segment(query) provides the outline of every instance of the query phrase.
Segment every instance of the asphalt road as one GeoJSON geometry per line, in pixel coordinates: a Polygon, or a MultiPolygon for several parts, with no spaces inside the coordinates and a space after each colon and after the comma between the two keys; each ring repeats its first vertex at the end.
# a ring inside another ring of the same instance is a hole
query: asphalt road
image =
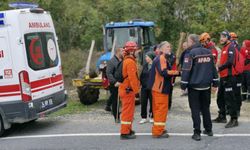
{"type": "MultiPolygon", "coordinates": [[[[0,141],[0,150],[86,150],[107,150],[123,149],[136,150],[148,150],[152,149],[157,150],[163,150],[167,149],[172,150],[211,150],[250,150],[250,128],[249,113],[247,110],[250,104],[246,103],[243,104],[243,109],[239,123],[239,127],[229,129],[225,129],[223,124],[213,124],[213,128],[215,136],[213,137],[202,136],[202,140],[198,142],[191,139],[192,131],[192,123],[186,97],[179,97],[177,92],[174,97],[173,107],[169,114],[167,125],[167,129],[170,134],[170,138],[166,139],[153,139],[151,136],[151,124],[149,123],[141,125],[137,124],[140,120],[140,107],[137,107],[134,124],[134,129],[138,135],[136,140],[121,141],[119,137],[119,124],[115,124],[111,115],[102,109],[98,109],[82,114],[72,115],[53,118],[48,118],[40,119],[36,122],[18,125],[14,125],[0,141]]],[[[214,100],[212,103],[212,118],[216,117],[216,110],[217,110],[214,100]]]]}

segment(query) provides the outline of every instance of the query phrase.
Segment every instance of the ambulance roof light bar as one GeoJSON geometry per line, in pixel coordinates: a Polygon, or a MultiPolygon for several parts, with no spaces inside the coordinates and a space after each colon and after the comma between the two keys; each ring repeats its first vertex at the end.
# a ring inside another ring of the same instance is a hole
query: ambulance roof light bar
{"type": "Polygon", "coordinates": [[[33,8],[37,8],[40,6],[38,4],[29,2],[11,2],[13,3],[9,3],[9,7],[11,8],[18,9],[33,8]]]}

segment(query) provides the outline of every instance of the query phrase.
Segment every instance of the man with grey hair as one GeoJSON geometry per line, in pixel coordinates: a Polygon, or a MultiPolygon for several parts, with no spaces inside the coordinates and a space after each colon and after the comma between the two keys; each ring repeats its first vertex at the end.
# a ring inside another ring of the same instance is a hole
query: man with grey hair
{"type": "Polygon", "coordinates": [[[210,111],[211,93],[211,84],[214,91],[218,85],[218,76],[216,68],[214,62],[214,58],[210,50],[203,48],[199,41],[199,36],[194,34],[190,34],[188,38],[188,45],[191,49],[190,53],[184,58],[184,63],[182,68],[181,85],[181,89],[184,90],[188,89],[188,98],[192,116],[194,132],[192,139],[197,141],[201,140],[201,136],[200,123],[201,125],[200,113],[202,113],[203,120],[203,124],[205,129],[203,133],[209,136],[213,136],[212,128],[212,124],[210,111]]]}

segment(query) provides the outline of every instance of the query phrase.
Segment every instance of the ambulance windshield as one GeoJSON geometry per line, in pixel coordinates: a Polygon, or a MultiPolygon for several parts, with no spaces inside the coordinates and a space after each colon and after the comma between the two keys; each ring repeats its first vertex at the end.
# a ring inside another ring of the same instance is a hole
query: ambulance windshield
{"type": "Polygon", "coordinates": [[[34,70],[41,70],[57,66],[58,64],[58,60],[57,47],[55,41],[54,34],[49,32],[38,32],[34,33],[29,33],[24,35],[28,62],[30,68],[34,70]]]}

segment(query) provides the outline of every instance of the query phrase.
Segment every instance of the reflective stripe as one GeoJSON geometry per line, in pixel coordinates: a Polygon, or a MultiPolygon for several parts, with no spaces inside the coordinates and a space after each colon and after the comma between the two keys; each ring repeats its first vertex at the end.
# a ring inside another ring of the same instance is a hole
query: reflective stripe
{"type": "Polygon", "coordinates": [[[231,88],[225,88],[225,92],[229,92],[234,90],[231,88]]]}
{"type": "Polygon", "coordinates": [[[130,125],[133,123],[131,122],[121,121],[121,124],[130,125]]]}
{"type": "Polygon", "coordinates": [[[214,81],[219,81],[219,78],[215,79],[212,80],[214,81]]]}
{"type": "Polygon", "coordinates": [[[154,122],[154,125],[157,126],[165,126],[167,124],[164,122],[154,122]]]}
{"type": "Polygon", "coordinates": [[[243,85],[241,83],[237,83],[237,87],[241,87],[243,85]]]}
{"type": "Polygon", "coordinates": [[[185,81],[181,81],[181,83],[186,84],[187,84],[189,83],[185,81]]]}
{"type": "Polygon", "coordinates": [[[247,95],[247,92],[242,92],[242,95],[247,95]]]}
{"type": "Polygon", "coordinates": [[[207,90],[211,88],[209,87],[205,88],[193,88],[196,90],[207,90]]]}

